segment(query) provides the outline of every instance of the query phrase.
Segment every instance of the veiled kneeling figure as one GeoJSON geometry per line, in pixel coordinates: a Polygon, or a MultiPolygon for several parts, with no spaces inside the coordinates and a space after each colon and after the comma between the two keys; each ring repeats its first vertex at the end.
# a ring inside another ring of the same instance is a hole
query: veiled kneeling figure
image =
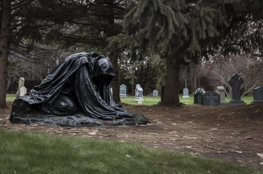
{"type": "Polygon", "coordinates": [[[116,125],[123,124],[145,124],[149,122],[143,115],[130,113],[125,110],[121,106],[116,104],[112,98],[110,90],[110,83],[115,75],[113,67],[109,59],[99,55],[93,52],[89,53],[85,52],[80,52],[67,57],[66,59],[50,72],[48,76],[42,81],[40,85],[29,91],[26,95],[18,97],[13,104],[10,119],[11,123],[18,123],[48,125],[77,126],[97,125],[106,124],[112,124],[116,125]]]}

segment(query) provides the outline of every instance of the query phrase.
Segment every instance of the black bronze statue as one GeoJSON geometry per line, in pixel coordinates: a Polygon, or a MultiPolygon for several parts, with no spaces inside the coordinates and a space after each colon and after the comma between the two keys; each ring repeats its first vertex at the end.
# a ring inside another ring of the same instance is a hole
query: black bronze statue
{"type": "Polygon", "coordinates": [[[26,95],[18,97],[14,102],[12,108],[10,119],[11,123],[18,123],[48,125],[75,126],[82,126],[108,124],[118,125],[121,124],[145,124],[149,121],[141,114],[136,114],[130,113],[114,102],[111,95],[110,88],[110,82],[115,76],[113,67],[109,59],[99,55],[93,52],[89,53],[85,52],[81,52],[68,56],[65,60],[49,73],[49,75],[43,80],[41,84],[29,91],[26,95]]]}

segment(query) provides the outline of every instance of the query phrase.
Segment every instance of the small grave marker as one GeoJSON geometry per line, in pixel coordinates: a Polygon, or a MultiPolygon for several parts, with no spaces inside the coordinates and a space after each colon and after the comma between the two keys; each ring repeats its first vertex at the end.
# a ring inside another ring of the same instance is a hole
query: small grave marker
{"type": "Polygon", "coordinates": [[[182,98],[189,98],[189,91],[187,87],[187,82],[185,78],[185,88],[183,90],[183,94],[182,98]]]}
{"type": "Polygon", "coordinates": [[[225,98],[225,90],[223,86],[217,86],[215,92],[219,94],[220,96],[220,103],[222,104],[226,103],[225,98]]]}
{"type": "Polygon", "coordinates": [[[221,104],[220,101],[220,95],[213,91],[209,91],[205,92],[202,96],[203,101],[203,105],[208,106],[216,106],[221,104]]]}
{"type": "Polygon", "coordinates": [[[137,84],[136,86],[135,93],[135,99],[133,100],[138,101],[141,96],[142,100],[143,101],[144,101],[143,96],[143,90],[140,85],[141,84],[137,84]]]}
{"type": "Polygon", "coordinates": [[[25,80],[22,76],[21,78],[20,76],[18,84],[18,89],[16,93],[17,98],[18,96],[22,96],[22,95],[26,94],[27,90],[24,85],[25,84],[25,80]],[[23,87],[24,87],[22,90],[22,94],[20,94],[22,86],[23,87]]]}
{"type": "Polygon", "coordinates": [[[27,88],[25,88],[24,86],[20,88],[19,96],[22,96],[26,94],[27,92],[27,88]]]}
{"type": "Polygon", "coordinates": [[[253,99],[252,103],[259,103],[263,102],[263,87],[258,87],[254,89],[254,101],[253,99]]]}
{"type": "Polygon", "coordinates": [[[124,84],[120,85],[120,97],[123,98],[127,97],[126,90],[126,86],[127,85],[124,84]]]}
{"type": "Polygon", "coordinates": [[[143,98],[141,97],[138,98],[138,103],[139,105],[143,104],[143,98]]]}
{"type": "Polygon", "coordinates": [[[158,90],[153,90],[153,97],[158,97],[158,90]]]}
{"type": "Polygon", "coordinates": [[[198,104],[202,105],[203,103],[202,95],[206,92],[201,88],[199,88],[195,91],[194,98],[194,104],[198,104]]]}

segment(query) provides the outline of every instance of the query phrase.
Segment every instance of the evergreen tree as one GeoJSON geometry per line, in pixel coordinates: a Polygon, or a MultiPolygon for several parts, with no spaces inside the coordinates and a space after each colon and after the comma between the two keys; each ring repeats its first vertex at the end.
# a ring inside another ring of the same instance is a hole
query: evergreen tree
{"type": "Polygon", "coordinates": [[[166,60],[167,72],[165,88],[162,105],[175,105],[179,106],[178,88],[179,84],[178,82],[180,65],[185,64],[191,61],[197,64],[202,56],[208,57],[216,53],[221,54],[239,53],[238,52],[259,48],[262,37],[255,32],[250,33],[252,24],[259,26],[255,29],[260,33],[260,24],[262,17],[262,2],[259,0],[253,0],[253,2],[248,0],[243,1],[239,0],[226,0],[222,1],[212,0],[201,0],[197,1],[191,0],[186,1],[182,0],[169,1],[161,0],[139,0],[136,6],[129,11],[124,20],[124,30],[126,35],[120,35],[127,41],[127,37],[131,40],[136,40],[125,45],[142,49],[154,51],[165,56],[166,60]],[[252,41],[259,43],[257,44],[252,46],[252,41]]]}
{"type": "MultiPolygon", "coordinates": [[[[51,45],[55,45],[59,44],[61,48],[72,48],[79,51],[85,50],[90,51],[94,50],[101,54],[107,52],[103,50],[107,43],[106,38],[117,34],[121,31],[122,27],[121,21],[125,12],[125,4],[121,1],[95,0],[96,1],[76,0],[16,0],[10,4],[4,7],[6,0],[2,0],[1,3],[2,21],[1,26],[4,31],[10,31],[9,36],[7,40],[3,39],[7,36],[4,32],[1,32],[1,40],[5,45],[0,48],[1,49],[5,47],[6,51],[0,50],[0,58],[1,62],[0,73],[0,92],[0,108],[6,106],[5,102],[7,74],[7,55],[12,47],[12,51],[21,50],[25,51],[34,49],[35,42],[36,43],[51,45]],[[7,18],[9,22],[9,28],[6,28],[6,24],[7,18]],[[9,17],[5,16],[8,9],[9,17]]],[[[117,65],[116,56],[112,58],[116,58],[112,61],[115,66],[117,65]]],[[[119,95],[116,91],[115,94],[119,95]]]]}

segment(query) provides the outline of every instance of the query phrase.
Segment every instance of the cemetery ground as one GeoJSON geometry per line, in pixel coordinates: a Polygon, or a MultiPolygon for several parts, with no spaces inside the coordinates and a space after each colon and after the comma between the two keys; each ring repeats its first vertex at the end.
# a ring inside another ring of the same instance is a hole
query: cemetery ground
{"type": "Polygon", "coordinates": [[[115,140],[121,142],[137,142],[148,147],[192,154],[198,156],[220,159],[239,165],[253,168],[263,171],[263,103],[241,106],[212,106],[190,105],[184,105],[181,107],[169,107],[157,105],[152,106],[142,105],[123,105],[128,111],[133,112],[142,113],[148,118],[151,123],[147,125],[121,126],[80,127],[80,128],[72,127],[46,126],[11,124],[8,120],[10,114],[12,101],[8,102],[9,109],[0,109],[0,128],[19,131],[42,132],[50,134],[55,134],[69,136],[75,136],[106,140],[115,140]]]}

